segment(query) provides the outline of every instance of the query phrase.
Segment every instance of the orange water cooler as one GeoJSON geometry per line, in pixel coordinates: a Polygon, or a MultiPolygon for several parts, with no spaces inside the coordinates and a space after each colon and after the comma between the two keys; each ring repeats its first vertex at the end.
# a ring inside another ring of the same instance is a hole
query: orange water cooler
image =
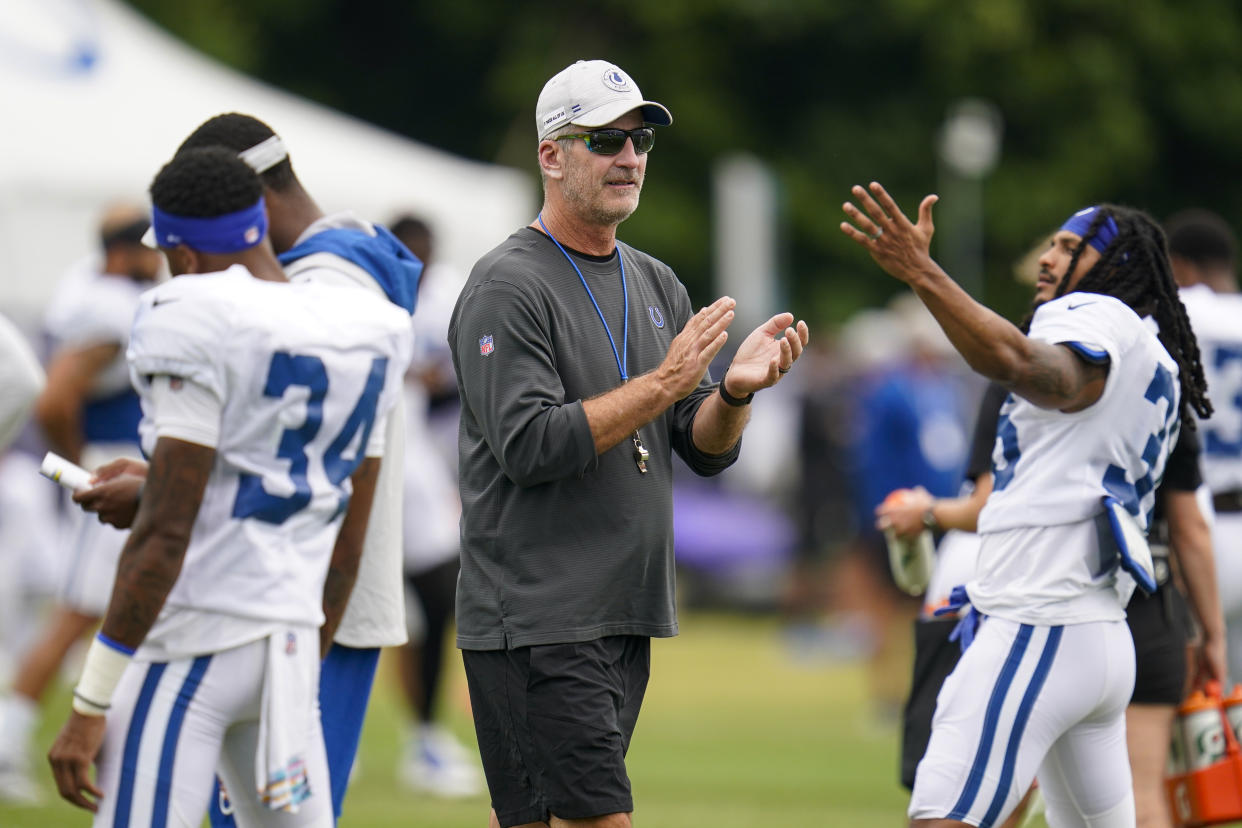
{"type": "Polygon", "coordinates": [[[1239,747],[1239,737],[1242,733],[1242,686],[1235,686],[1229,697],[1222,700],[1219,684],[1210,681],[1206,692],[1195,691],[1180,707],[1174,729],[1166,789],[1175,823],[1180,828],[1190,828],[1242,821],[1242,751],[1239,747]]]}

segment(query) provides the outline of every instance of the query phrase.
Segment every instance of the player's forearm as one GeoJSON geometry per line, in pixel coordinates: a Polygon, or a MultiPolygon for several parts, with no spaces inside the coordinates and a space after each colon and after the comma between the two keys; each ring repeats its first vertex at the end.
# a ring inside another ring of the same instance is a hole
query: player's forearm
{"type": "Polygon", "coordinates": [[[1219,595],[1211,531],[1198,505],[1193,492],[1167,492],[1165,502],[1170,534],[1170,545],[1180,564],[1180,569],[1193,610],[1206,638],[1221,640],[1225,634],[1225,626],[1219,595]]]}
{"type": "Polygon", "coordinates": [[[661,383],[654,371],[638,377],[606,393],[583,402],[583,408],[597,454],[602,454],[631,436],[635,430],[657,417],[676,401],[676,396],[661,383]]]}
{"type": "Polygon", "coordinates": [[[81,421],[78,406],[43,397],[36,403],[35,416],[50,450],[75,463],[80,463],[83,442],[81,421]]]}
{"type": "Polygon", "coordinates": [[[1015,325],[972,298],[933,261],[928,260],[928,264],[919,270],[910,284],[937,321],[955,348],[976,372],[1007,385],[1018,377],[1027,359],[1028,339],[1015,325]]]}
{"type": "Polygon", "coordinates": [[[101,631],[108,638],[135,650],[142,643],[158,616],[180,572],[188,540],[156,531],[141,531],[135,527],[119,559],[115,585],[101,631]]]}
{"type": "Polygon", "coordinates": [[[932,500],[931,513],[939,527],[944,530],[953,529],[970,532],[977,532],[979,516],[993,488],[993,479],[991,473],[984,473],[976,480],[975,489],[968,495],[963,497],[932,500]]]}
{"type": "Polygon", "coordinates": [[[113,593],[101,631],[110,639],[134,650],[140,645],[153,625],[179,574],[215,456],[214,449],[174,439],[160,438],[157,442],[147,474],[147,480],[130,535],[120,556],[113,593]]]}
{"type": "Polygon", "coordinates": [[[930,262],[910,283],[956,349],[976,372],[997,382],[1040,407],[1054,409],[1070,408],[1080,404],[1086,381],[1090,379],[1081,369],[1077,359],[1060,347],[1032,340],[1010,322],[973,299],[934,262],[930,262]]]}
{"type": "Polygon", "coordinates": [[[379,458],[369,457],[364,459],[351,477],[353,491],[333,551],[325,581],[322,601],[325,620],[320,634],[321,654],[326,654],[345,611],[354,586],[362,554],[381,463],[379,458]]]}

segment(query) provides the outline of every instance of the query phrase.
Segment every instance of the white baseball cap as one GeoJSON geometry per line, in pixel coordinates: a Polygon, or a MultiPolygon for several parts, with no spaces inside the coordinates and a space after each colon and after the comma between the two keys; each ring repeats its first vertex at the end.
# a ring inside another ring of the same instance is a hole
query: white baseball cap
{"type": "Polygon", "coordinates": [[[644,123],[665,126],[672,124],[672,117],[667,108],[656,102],[644,100],[636,83],[616,65],[604,60],[577,61],[546,82],[538,99],[536,110],[537,131],[540,141],[565,124],[574,124],[586,127],[600,127],[612,122],[631,110],[641,108],[644,123]]]}

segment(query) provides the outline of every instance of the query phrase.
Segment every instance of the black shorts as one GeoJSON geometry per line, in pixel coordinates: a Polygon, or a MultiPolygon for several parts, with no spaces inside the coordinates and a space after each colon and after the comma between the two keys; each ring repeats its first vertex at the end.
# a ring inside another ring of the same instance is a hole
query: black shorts
{"type": "Polygon", "coordinates": [[[1154,596],[1145,596],[1136,591],[1127,607],[1127,620],[1134,642],[1136,657],[1136,679],[1131,704],[1176,705],[1182,701],[1187,674],[1187,644],[1189,633],[1189,616],[1186,601],[1173,584],[1164,584],[1154,596]]]}
{"type": "Polygon", "coordinates": [[[948,639],[958,622],[958,617],[944,618],[919,619],[914,622],[915,652],[910,694],[904,707],[900,768],[900,779],[903,786],[912,791],[917,767],[928,746],[938,694],[945,680],[954,669],[961,657],[960,643],[948,639]]]}
{"type": "Polygon", "coordinates": [[[650,641],[647,637],[615,636],[578,643],[545,645],[493,651],[462,651],[480,752],[492,802],[502,828],[550,819],[553,814],[563,819],[581,819],[633,811],[631,789],[624,762],[644,696],[650,669],[650,641]]]}

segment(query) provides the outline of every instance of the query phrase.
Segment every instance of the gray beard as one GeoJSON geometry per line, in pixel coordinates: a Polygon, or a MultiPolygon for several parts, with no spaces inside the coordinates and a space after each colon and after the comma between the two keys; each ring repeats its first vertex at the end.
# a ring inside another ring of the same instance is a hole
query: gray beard
{"type": "MultiPolygon", "coordinates": [[[[626,220],[637,208],[639,199],[628,205],[609,208],[583,195],[578,181],[571,181],[569,186],[563,188],[563,197],[567,203],[579,217],[593,224],[615,226],[626,220]]],[[[637,193],[641,195],[642,177],[637,179],[637,193]]]]}

